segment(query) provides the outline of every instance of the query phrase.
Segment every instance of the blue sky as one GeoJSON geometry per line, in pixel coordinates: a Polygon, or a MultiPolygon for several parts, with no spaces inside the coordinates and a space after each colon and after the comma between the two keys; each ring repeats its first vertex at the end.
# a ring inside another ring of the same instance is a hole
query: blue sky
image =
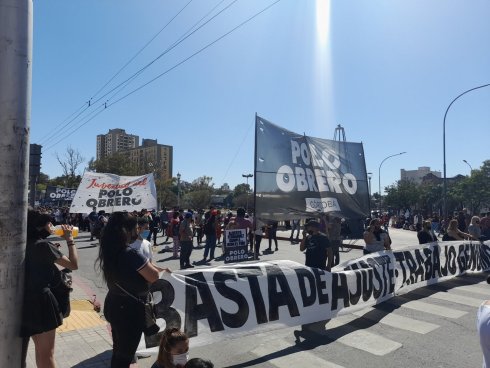
{"type": "MultiPolygon", "coordinates": [[[[151,84],[113,105],[114,101],[188,57],[273,2],[265,0],[238,0],[225,11],[151,66],[114,98],[104,97],[81,115],[102,110],[102,104],[108,99],[108,107],[92,120],[76,119],[64,128],[62,122],[80,108],[190,0],[43,0],[34,1],[34,37],[31,142],[44,145],[42,171],[53,177],[62,174],[54,153],[63,154],[67,146],[78,149],[87,160],[95,156],[96,135],[118,128],[174,147],[174,175],[180,171],[183,180],[190,181],[202,175],[212,176],[216,188],[227,182],[233,187],[244,181],[241,174],[253,172],[254,132],[255,113],[289,130],[332,140],[337,123],[345,127],[347,140],[364,143],[367,171],[373,173],[372,191],[377,192],[379,165],[385,157],[405,150],[407,154],[389,159],[382,165],[381,182],[384,187],[399,180],[401,168],[409,170],[428,165],[433,170],[443,171],[442,130],[444,113],[451,100],[466,90],[490,82],[490,2],[486,0],[359,0],[355,1],[299,0],[282,0],[259,16],[151,84]],[[70,136],[66,136],[82,123],[82,127],[70,136]]],[[[488,87],[466,94],[452,106],[446,121],[447,175],[469,174],[469,167],[461,160],[465,159],[476,169],[489,157],[490,91],[488,87]]],[[[193,0],[93,101],[159,55],[221,0],[193,0]]],[[[224,0],[213,14],[233,2],[224,0]]]]}

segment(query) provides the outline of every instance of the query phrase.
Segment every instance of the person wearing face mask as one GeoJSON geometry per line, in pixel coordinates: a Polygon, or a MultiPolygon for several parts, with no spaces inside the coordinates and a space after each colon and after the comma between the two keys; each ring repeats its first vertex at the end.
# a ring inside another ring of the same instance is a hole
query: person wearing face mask
{"type": "Polygon", "coordinates": [[[63,316],[58,303],[50,288],[57,285],[52,285],[60,271],[56,265],[72,270],[78,269],[78,256],[72,234],[72,226],[66,225],[61,225],[64,232],[63,237],[67,244],[68,250],[68,256],[63,255],[60,249],[60,244],[49,242],[46,238],[55,232],[49,215],[30,210],[27,217],[27,237],[25,261],[25,281],[21,333],[23,339],[21,367],[25,367],[27,351],[30,338],[34,341],[37,367],[55,368],[54,356],[55,340],[55,329],[63,323],[63,316]]]}
{"type": "Polygon", "coordinates": [[[311,219],[305,226],[305,230],[303,232],[303,238],[300,244],[300,251],[305,251],[305,266],[319,268],[325,270],[330,271],[333,261],[333,252],[328,238],[325,234],[320,232],[320,223],[311,219]]]}
{"type": "MultiPolygon", "coordinates": [[[[331,245],[328,238],[325,234],[320,232],[321,224],[317,221],[311,220],[306,223],[303,233],[303,238],[300,244],[300,251],[305,251],[305,266],[317,268],[324,270],[330,271],[333,263],[333,253],[331,245]]],[[[301,326],[301,330],[295,330],[294,335],[298,343],[301,337],[306,339],[312,337],[316,334],[321,333],[325,331],[325,326],[328,320],[322,320],[317,322],[305,324],[301,326]]]]}
{"type": "Polygon", "coordinates": [[[363,251],[364,255],[365,254],[386,250],[391,250],[391,240],[387,232],[381,228],[379,219],[372,219],[363,236],[365,243],[363,251]]]}
{"type": "Polygon", "coordinates": [[[183,368],[187,363],[189,355],[188,353],[189,349],[189,339],[187,335],[177,328],[169,328],[164,331],[160,342],[157,360],[150,368],[183,368]]]}
{"type": "Polygon", "coordinates": [[[111,368],[128,368],[132,362],[142,334],[145,328],[145,309],[144,305],[149,299],[149,284],[159,280],[159,270],[150,262],[149,258],[129,246],[139,237],[137,219],[129,214],[121,212],[115,212],[110,218],[102,234],[97,262],[99,268],[108,287],[108,291],[104,304],[104,314],[111,327],[113,343],[113,352],[111,360],[111,368]]]}
{"type": "Polygon", "coordinates": [[[152,261],[152,249],[150,241],[146,240],[151,233],[151,231],[149,228],[149,224],[150,222],[147,216],[137,218],[137,226],[138,238],[134,242],[130,244],[130,247],[140,252],[140,253],[151,261],[152,261]]]}
{"type": "Polygon", "coordinates": [[[424,244],[428,243],[437,242],[437,237],[434,233],[433,234],[431,221],[424,221],[423,225],[422,230],[417,233],[418,241],[419,239],[419,244],[424,244]]]}

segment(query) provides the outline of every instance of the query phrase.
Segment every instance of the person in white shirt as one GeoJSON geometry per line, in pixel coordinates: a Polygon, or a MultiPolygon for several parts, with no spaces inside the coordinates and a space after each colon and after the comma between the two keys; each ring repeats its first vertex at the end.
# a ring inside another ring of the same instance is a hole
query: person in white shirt
{"type": "Polygon", "coordinates": [[[149,227],[149,221],[147,217],[141,217],[137,219],[137,224],[138,238],[129,246],[139,252],[148,259],[152,262],[152,250],[151,243],[147,240],[146,240],[150,232],[149,227]]]}
{"type": "Polygon", "coordinates": [[[146,238],[150,232],[149,227],[149,221],[147,216],[137,218],[137,226],[138,238],[134,242],[130,244],[130,247],[141,253],[144,257],[148,258],[150,262],[159,272],[171,272],[170,268],[163,268],[158,266],[153,263],[152,258],[152,247],[151,243],[146,238]]]}

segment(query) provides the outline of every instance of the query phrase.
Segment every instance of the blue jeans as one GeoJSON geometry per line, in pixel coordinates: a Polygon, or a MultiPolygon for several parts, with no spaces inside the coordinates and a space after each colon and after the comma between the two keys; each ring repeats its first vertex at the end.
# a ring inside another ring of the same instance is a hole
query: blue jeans
{"type": "Polygon", "coordinates": [[[213,235],[206,235],[205,249],[204,252],[204,259],[206,259],[208,255],[209,252],[210,256],[210,259],[214,259],[214,253],[216,245],[216,236],[215,234],[213,235]]]}

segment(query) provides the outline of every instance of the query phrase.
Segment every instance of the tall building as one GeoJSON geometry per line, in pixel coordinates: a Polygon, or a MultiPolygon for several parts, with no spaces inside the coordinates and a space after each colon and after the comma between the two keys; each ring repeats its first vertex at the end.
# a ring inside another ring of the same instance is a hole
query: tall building
{"type": "Polygon", "coordinates": [[[118,152],[138,147],[139,145],[139,136],[134,135],[126,133],[124,129],[115,128],[117,129],[110,129],[108,133],[101,135],[97,135],[97,151],[96,156],[97,160],[104,158],[118,152]]]}
{"type": "Polygon", "coordinates": [[[158,144],[157,140],[149,139],[143,139],[141,146],[131,149],[127,151],[130,161],[137,167],[139,172],[143,172],[148,173],[153,172],[156,179],[167,179],[172,178],[173,147],[168,145],[158,144]]]}
{"type": "Polygon", "coordinates": [[[421,184],[423,180],[423,178],[429,174],[431,174],[439,178],[441,177],[441,172],[439,171],[432,171],[431,172],[430,167],[420,167],[416,170],[407,170],[401,169],[401,174],[400,176],[401,180],[406,180],[411,181],[417,184],[421,184]]]}

